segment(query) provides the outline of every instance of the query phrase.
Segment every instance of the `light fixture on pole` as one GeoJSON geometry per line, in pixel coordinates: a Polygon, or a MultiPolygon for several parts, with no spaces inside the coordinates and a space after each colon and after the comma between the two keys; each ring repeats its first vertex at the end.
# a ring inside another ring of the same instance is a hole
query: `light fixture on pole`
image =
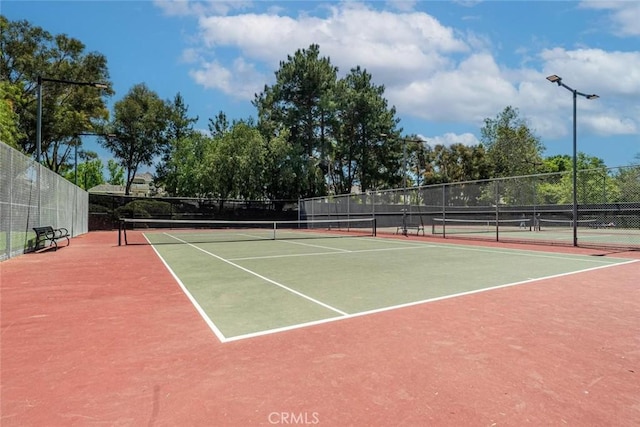
{"type": "Polygon", "coordinates": [[[67,80],[47,78],[38,75],[37,80],[37,107],[36,140],[36,159],[37,163],[41,163],[42,148],[41,150],[42,134],[42,92],[43,82],[50,82],[81,86],[88,86],[100,89],[107,89],[108,85],[103,83],[93,82],[80,82],[67,80]]]}
{"type": "Polygon", "coordinates": [[[41,196],[41,179],[40,175],[42,151],[42,100],[43,82],[49,82],[73,85],[94,87],[100,89],[107,89],[108,85],[103,83],[91,82],[81,82],[66,80],[46,78],[39,75],[37,78],[37,96],[36,129],[36,161],[38,165],[36,170],[37,176],[37,212],[36,223],[40,226],[41,196]]]}
{"type": "Polygon", "coordinates": [[[587,99],[596,99],[600,97],[595,94],[588,94],[580,92],[568,86],[562,82],[562,78],[556,75],[551,75],[545,78],[552,83],[556,83],[557,85],[565,88],[573,94],[573,148],[572,165],[573,169],[572,182],[573,187],[572,192],[572,210],[573,242],[573,246],[578,246],[577,230],[578,216],[577,189],[577,95],[581,96],[587,99]]]}

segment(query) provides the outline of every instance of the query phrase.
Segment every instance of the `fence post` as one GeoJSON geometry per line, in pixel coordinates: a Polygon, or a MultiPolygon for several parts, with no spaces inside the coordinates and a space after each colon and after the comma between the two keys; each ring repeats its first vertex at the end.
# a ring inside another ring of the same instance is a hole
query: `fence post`
{"type": "Polygon", "coordinates": [[[496,231],[496,242],[499,242],[499,203],[500,199],[499,190],[500,189],[499,184],[499,180],[496,180],[495,183],[495,209],[496,231]]]}
{"type": "Polygon", "coordinates": [[[447,184],[443,182],[442,187],[442,230],[443,238],[446,238],[446,192],[447,184]]]}

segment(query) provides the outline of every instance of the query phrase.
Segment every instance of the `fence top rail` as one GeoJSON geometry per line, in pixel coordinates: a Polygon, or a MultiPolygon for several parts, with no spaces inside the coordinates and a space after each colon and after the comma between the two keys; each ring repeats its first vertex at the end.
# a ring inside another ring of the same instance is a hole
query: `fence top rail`
{"type": "MultiPolygon", "coordinates": [[[[409,191],[418,191],[432,189],[439,189],[456,186],[465,185],[477,185],[521,179],[525,179],[542,178],[554,176],[561,176],[571,174],[571,171],[563,171],[561,172],[551,172],[517,176],[489,178],[489,179],[454,182],[434,184],[402,188],[385,189],[375,190],[369,190],[364,192],[339,194],[300,199],[300,202],[310,202],[336,198],[377,195],[388,193],[393,193],[404,190],[409,191]]],[[[614,171],[624,169],[636,168],[640,167],[640,163],[623,166],[599,168],[579,169],[577,173],[601,173],[605,170],[608,177],[614,171]]]]}

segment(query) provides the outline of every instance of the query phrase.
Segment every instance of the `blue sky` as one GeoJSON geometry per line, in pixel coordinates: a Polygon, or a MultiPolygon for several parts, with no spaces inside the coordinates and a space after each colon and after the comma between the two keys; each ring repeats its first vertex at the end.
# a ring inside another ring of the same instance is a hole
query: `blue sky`
{"type": "MultiPolygon", "coordinates": [[[[484,118],[494,118],[508,105],[515,106],[546,147],[545,155],[572,154],[572,93],[544,79],[553,73],[562,77],[565,84],[580,91],[601,96],[596,100],[578,99],[578,150],[603,159],[610,167],[640,163],[640,101],[640,1],[563,2],[557,1],[331,1],[52,1],[0,0],[0,12],[11,20],[25,19],[55,34],[65,33],[84,42],[87,51],[98,51],[107,57],[111,81],[116,92],[109,105],[121,99],[133,85],[144,82],[164,99],[171,99],[180,91],[188,105],[190,115],[200,117],[196,127],[206,130],[208,120],[223,110],[230,119],[257,116],[251,101],[267,85],[273,84],[280,61],[315,42],[343,75],[358,64],[372,74],[375,84],[386,86],[385,97],[396,107],[405,134],[418,134],[431,144],[478,143],[484,118]]],[[[110,155],[87,143],[105,159],[110,155]]]]}

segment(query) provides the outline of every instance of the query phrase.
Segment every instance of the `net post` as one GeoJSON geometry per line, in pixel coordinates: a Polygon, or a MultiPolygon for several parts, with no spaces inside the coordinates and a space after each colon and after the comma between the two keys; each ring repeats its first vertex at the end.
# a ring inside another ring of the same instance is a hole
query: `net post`
{"type": "Polygon", "coordinates": [[[276,240],[276,233],[277,227],[277,223],[275,220],[273,223],[273,233],[272,240],[276,240]]]}
{"type": "Polygon", "coordinates": [[[121,237],[122,225],[122,221],[120,218],[118,221],[118,246],[121,246],[121,237]]]}

